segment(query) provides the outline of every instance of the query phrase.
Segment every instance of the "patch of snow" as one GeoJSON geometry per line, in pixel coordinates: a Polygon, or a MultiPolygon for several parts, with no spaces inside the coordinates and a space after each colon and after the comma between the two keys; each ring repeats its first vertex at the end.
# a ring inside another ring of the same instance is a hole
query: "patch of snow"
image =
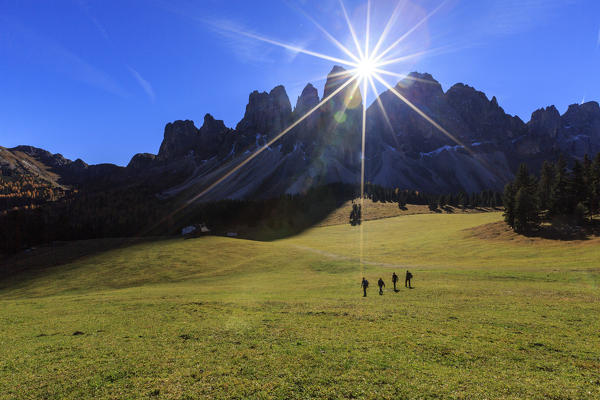
{"type": "Polygon", "coordinates": [[[420,154],[421,157],[429,157],[437,155],[444,151],[455,151],[459,149],[464,147],[460,145],[451,146],[449,145],[445,145],[433,151],[424,153],[422,151],[420,154]]]}

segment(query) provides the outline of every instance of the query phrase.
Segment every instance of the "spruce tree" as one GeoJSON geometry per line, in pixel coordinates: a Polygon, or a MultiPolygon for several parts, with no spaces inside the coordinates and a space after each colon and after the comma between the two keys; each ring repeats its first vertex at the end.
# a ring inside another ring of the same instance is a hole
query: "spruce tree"
{"type": "Polygon", "coordinates": [[[590,192],[590,200],[589,209],[592,214],[597,214],[600,210],[600,153],[598,153],[595,158],[592,165],[591,175],[590,192]]]}
{"type": "Polygon", "coordinates": [[[538,185],[537,191],[539,200],[539,204],[540,210],[549,210],[552,205],[552,197],[553,189],[555,185],[555,170],[553,165],[549,161],[544,161],[541,171],[540,178],[538,185]]]}
{"type": "Polygon", "coordinates": [[[531,230],[539,225],[539,212],[537,200],[530,190],[522,186],[517,192],[514,203],[514,230],[521,233],[532,231],[531,230]]]}
{"type": "Polygon", "coordinates": [[[585,207],[587,200],[587,189],[585,179],[585,174],[583,166],[579,161],[575,161],[572,171],[571,176],[568,182],[568,197],[569,213],[573,213],[578,203],[582,203],[585,207]]]}
{"type": "Polygon", "coordinates": [[[581,202],[580,202],[575,206],[574,213],[575,217],[578,224],[581,225],[585,224],[587,220],[586,215],[587,217],[588,211],[589,212],[587,207],[581,202]]]}
{"type": "Polygon", "coordinates": [[[568,174],[566,168],[566,160],[561,156],[555,165],[555,173],[554,186],[552,192],[550,213],[553,215],[564,215],[570,213],[569,204],[568,188],[569,180],[568,174]]]}
{"type": "Polygon", "coordinates": [[[504,220],[510,227],[514,229],[515,225],[515,199],[516,195],[514,183],[507,183],[504,189],[503,198],[503,202],[505,209],[504,214],[504,220]]]}
{"type": "Polygon", "coordinates": [[[526,189],[528,192],[532,191],[535,183],[533,177],[529,173],[528,166],[524,163],[519,165],[519,169],[516,175],[514,184],[515,186],[515,190],[517,191],[522,188],[526,189]]]}

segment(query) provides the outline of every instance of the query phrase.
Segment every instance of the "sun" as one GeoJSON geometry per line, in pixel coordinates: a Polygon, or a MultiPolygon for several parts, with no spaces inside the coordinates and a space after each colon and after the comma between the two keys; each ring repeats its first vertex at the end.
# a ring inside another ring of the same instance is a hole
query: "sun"
{"type": "Polygon", "coordinates": [[[364,79],[368,79],[372,77],[376,73],[377,67],[375,60],[368,58],[362,58],[357,65],[355,73],[358,77],[364,79]]]}

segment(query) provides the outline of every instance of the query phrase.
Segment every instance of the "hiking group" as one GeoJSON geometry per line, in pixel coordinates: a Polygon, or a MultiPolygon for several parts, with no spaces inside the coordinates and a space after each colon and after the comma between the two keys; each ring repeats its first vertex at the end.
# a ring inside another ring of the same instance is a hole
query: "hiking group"
{"type": "MultiPolygon", "coordinates": [[[[412,289],[411,280],[413,276],[407,269],[405,277],[405,287],[411,289],[412,289]]],[[[367,289],[370,283],[363,277],[361,284],[363,291],[363,297],[367,297],[367,289]]],[[[397,283],[399,279],[398,275],[394,272],[392,275],[392,281],[394,288],[394,292],[398,292],[397,283]]],[[[378,283],[379,291],[379,295],[383,295],[383,288],[385,287],[385,283],[382,278],[379,278],[378,283]]]]}

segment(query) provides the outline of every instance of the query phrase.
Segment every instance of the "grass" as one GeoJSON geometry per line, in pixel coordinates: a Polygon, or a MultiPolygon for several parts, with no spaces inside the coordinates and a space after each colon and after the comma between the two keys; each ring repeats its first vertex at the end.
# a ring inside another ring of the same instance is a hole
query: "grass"
{"type": "MultiPolygon", "coordinates": [[[[364,206],[365,208],[362,214],[362,220],[366,221],[401,216],[423,214],[439,214],[446,213],[453,214],[476,213],[498,211],[498,209],[488,208],[489,207],[477,208],[445,206],[434,211],[430,210],[428,205],[407,204],[401,210],[398,206],[398,203],[390,202],[374,202],[370,199],[364,199],[364,206]]],[[[324,226],[346,224],[349,222],[349,216],[352,209],[353,201],[360,205],[360,199],[358,198],[351,201],[347,201],[328,215],[323,221],[319,222],[318,226],[324,226]]]]}
{"type": "MultiPolygon", "coordinates": [[[[598,285],[600,274],[598,240],[576,241],[531,240],[511,235],[485,235],[501,217],[499,213],[414,215],[370,221],[363,224],[365,266],[360,267],[360,228],[341,225],[314,228],[294,237],[269,243],[218,237],[155,240],[102,251],[42,270],[30,270],[0,283],[0,398],[107,398],[153,398],[176,399],[217,398],[332,398],[422,398],[591,399],[600,397],[600,330],[598,285]],[[381,275],[389,286],[392,270],[402,276],[407,267],[413,272],[415,289],[376,295],[375,283],[381,275]],[[372,282],[368,298],[361,298],[360,279],[363,274],[372,282]]],[[[67,254],[99,248],[96,242],[75,242],[58,249],[41,248],[11,261],[13,265],[37,265],[53,253],[67,254]]]]}

